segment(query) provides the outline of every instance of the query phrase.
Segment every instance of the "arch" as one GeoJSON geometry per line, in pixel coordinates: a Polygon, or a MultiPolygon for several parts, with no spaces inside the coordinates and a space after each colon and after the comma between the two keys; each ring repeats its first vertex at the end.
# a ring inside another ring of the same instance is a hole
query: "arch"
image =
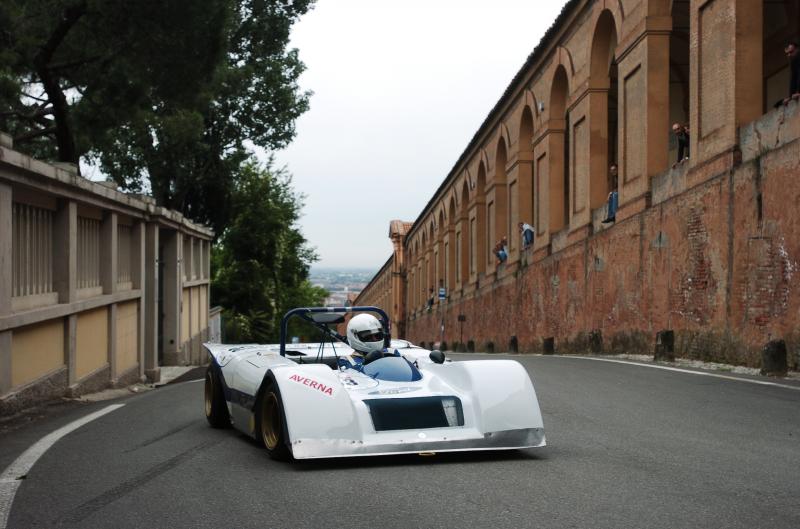
{"type": "Polygon", "coordinates": [[[460,198],[460,205],[458,223],[456,230],[457,258],[457,276],[456,280],[458,284],[463,285],[467,282],[469,275],[470,243],[468,235],[469,231],[468,228],[469,218],[468,214],[469,190],[466,179],[461,183],[460,198]]]}
{"type": "Polygon", "coordinates": [[[607,199],[608,192],[617,186],[609,166],[618,162],[618,88],[616,59],[617,37],[617,26],[611,10],[603,9],[599,15],[595,24],[591,47],[589,88],[589,125],[590,129],[589,144],[589,205],[591,209],[602,207],[607,199]]]}
{"type": "MultiPolygon", "coordinates": [[[[509,235],[508,228],[508,218],[506,177],[507,155],[507,140],[501,133],[497,141],[495,152],[495,169],[493,193],[487,204],[487,247],[493,247],[494,243],[509,235]]],[[[494,256],[491,251],[487,251],[487,266],[492,267],[494,262],[494,256]]]]}
{"type": "Polygon", "coordinates": [[[569,135],[565,133],[569,128],[569,116],[567,110],[567,102],[569,91],[569,83],[566,69],[562,64],[555,68],[551,85],[549,112],[550,121],[549,128],[548,154],[549,164],[549,207],[550,211],[549,228],[553,234],[568,225],[569,199],[569,135]]]}
{"type": "Polygon", "coordinates": [[[527,106],[530,110],[531,108],[532,116],[539,118],[538,101],[534,92],[530,89],[526,89],[524,93],[523,103],[523,108],[527,106]]]}
{"type": "MultiPolygon", "coordinates": [[[[690,103],[690,11],[689,0],[678,0],[669,2],[669,13],[672,23],[669,39],[669,69],[668,92],[669,102],[667,111],[669,115],[668,122],[670,127],[675,123],[688,124],[690,119],[689,109],[690,103]]],[[[672,133],[666,147],[667,153],[667,163],[678,160],[679,155],[677,138],[672,133]]],[[[784,59],[781,53],[780,58],[784,59]]]]}
{"type": "Polygon", "coordinates": [[[416,304],[417,307],[422,307],[424,301],[423,286],[424,282],[423,273],[426,245],[425,226],[423,221],[419,230],[418,239],[418,250],[415,261],[415,274],[416,290],[415,288],[416,304]]]}
{"type": "Polygon", "coordinates": [[[507,139],[501,134],[498,140],[495,152],[495,180],[500,179],[504,180],[506,176],[507,154],[507,139]]]}
{"type": "MultiPolygon", "coordinates": [[[[486,261],[484,257],[486,245],[486,207],[485,200],[486,178],[486,163],[482,158],[478,165],[475,186],[475,190],[476,206],[474,215],[470,215],[470,231],[469,235],[470,241],[469,245],[470,249],[470,273],[471,277],[475,276],[485,270],[485,265],[486,261]]],[[[483,159],[485,154],[483,151],[482,156],[483,159]]]]}
{"type": "Polygon", "coordinates": [[[475,183],[475,191],[477,197],[483,197],[485,193],[486,181],[486,172],[484,160],[481,160],[478,165],[477,176],[475,183]]]}
{"type": "Polygon", "coordinates": [[[534,125],[533,114],[529,105],[525,105],[522,112],[520,120],[518,147],[519,152],[529,152],[533,149],[531,143],[533,136],[534,125]]]}
{"type": "Polygon", "coordinates": [[[562,119],[566,111],[566,104],[569,91],[569,83],[566,69],[563,64],[559,64],[554,71],[551,83],[550,99],[549,104],[549,113],[550,119],[562,119]]]}
{"type": "Polygon", "coordinates": [[[510,210],[509,215],[509,238],[512,255],[516,256],[519,239],[516,235],[518,231],[517,226],[518,222],[534,223],[535,214],[534,210],[536,189],[534,184],[533,163],[533,147],[532,143],[534,123],[534,113],[529,105],[525,105],[520,118],[519,134],[518,175],[516,188],[509,187],[510,210]]]}
{"type": "Polygon", "coordinates": [[[589,88],[592,89],[609,89],[609,70],[613,61],[614,61],[618,35],[615,19],[611,11],[605,8],[599,15],[594,28],[591,50],[589,88]]]}
{"type": "Polygon", "coordinates": [[[575,69],[574,64],[571,53],[568,48],[562,45],[558,49],[559,58],[558,61],[559,65],[564,66],[571,79],[575,73],[575,69]]]}

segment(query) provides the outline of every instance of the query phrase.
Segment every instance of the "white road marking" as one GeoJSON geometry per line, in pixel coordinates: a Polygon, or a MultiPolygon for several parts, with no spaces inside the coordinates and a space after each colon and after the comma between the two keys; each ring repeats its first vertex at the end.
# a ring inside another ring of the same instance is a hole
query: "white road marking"
{"type": "Polygon", "coordinates": [[[126,404],[114,404],[87,415],[60,428],[45,436],[30,447],[6,468],[0,476],[0,529],[5,529],[7,524],[10,511],[17,490],[22,481],[36,462],[50,447],[67,434],[98,418],[124,406],[126,404]]]}
{"type": "Polygon", "coordinates": [[[705,376],[754,384],[770,386],[793,390],[800,391],[800,386],[795,386],[770,382],[737,377],[727,375],[697,371],[667,366],[642,363],[624,360],[590,357],[566,355],[542,355],[563,358],[572,358],[584,360],[589,360],[605,362],[625,364],[664,370],[692,374],[692,375],[705,376]]]}

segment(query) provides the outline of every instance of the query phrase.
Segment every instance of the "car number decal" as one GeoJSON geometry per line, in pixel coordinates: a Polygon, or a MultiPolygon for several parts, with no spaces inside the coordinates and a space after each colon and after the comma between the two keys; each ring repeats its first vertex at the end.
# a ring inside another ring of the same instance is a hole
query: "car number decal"
{"type": "Polygon", "coordinates": [[[333,397],[334,393],[333,387],[329,386],[310,378],[301,376],[297,374],[294,374],[289,377],[289,381],[290,380],[316,390],[323,394],[327,396],[333,397]]]}

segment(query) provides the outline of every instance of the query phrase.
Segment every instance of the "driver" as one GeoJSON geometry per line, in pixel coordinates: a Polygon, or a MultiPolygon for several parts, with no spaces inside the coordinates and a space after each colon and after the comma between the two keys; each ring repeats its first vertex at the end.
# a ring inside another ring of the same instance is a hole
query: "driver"
{"type": "Polygon", "coordinates": [[[366,357],[371,353],[384,351],[384,332],[381,324],[377,318],[370,314],[358,314],[348,321],[346,335],[349,346],[354,349],[353,358],[357,363],[366,363],[366,357]]]}

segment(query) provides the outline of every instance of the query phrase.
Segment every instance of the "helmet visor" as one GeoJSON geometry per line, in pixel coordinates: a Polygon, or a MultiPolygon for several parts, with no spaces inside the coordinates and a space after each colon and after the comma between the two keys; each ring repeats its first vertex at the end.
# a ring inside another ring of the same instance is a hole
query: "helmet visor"
{"type": "Polygon", "coordinates": [[[382,330],[365,330],[360,332],[356,333],[356,335],[360,341],[365,342],[374,342],[381,341],[385,338],[382,330]]]}

